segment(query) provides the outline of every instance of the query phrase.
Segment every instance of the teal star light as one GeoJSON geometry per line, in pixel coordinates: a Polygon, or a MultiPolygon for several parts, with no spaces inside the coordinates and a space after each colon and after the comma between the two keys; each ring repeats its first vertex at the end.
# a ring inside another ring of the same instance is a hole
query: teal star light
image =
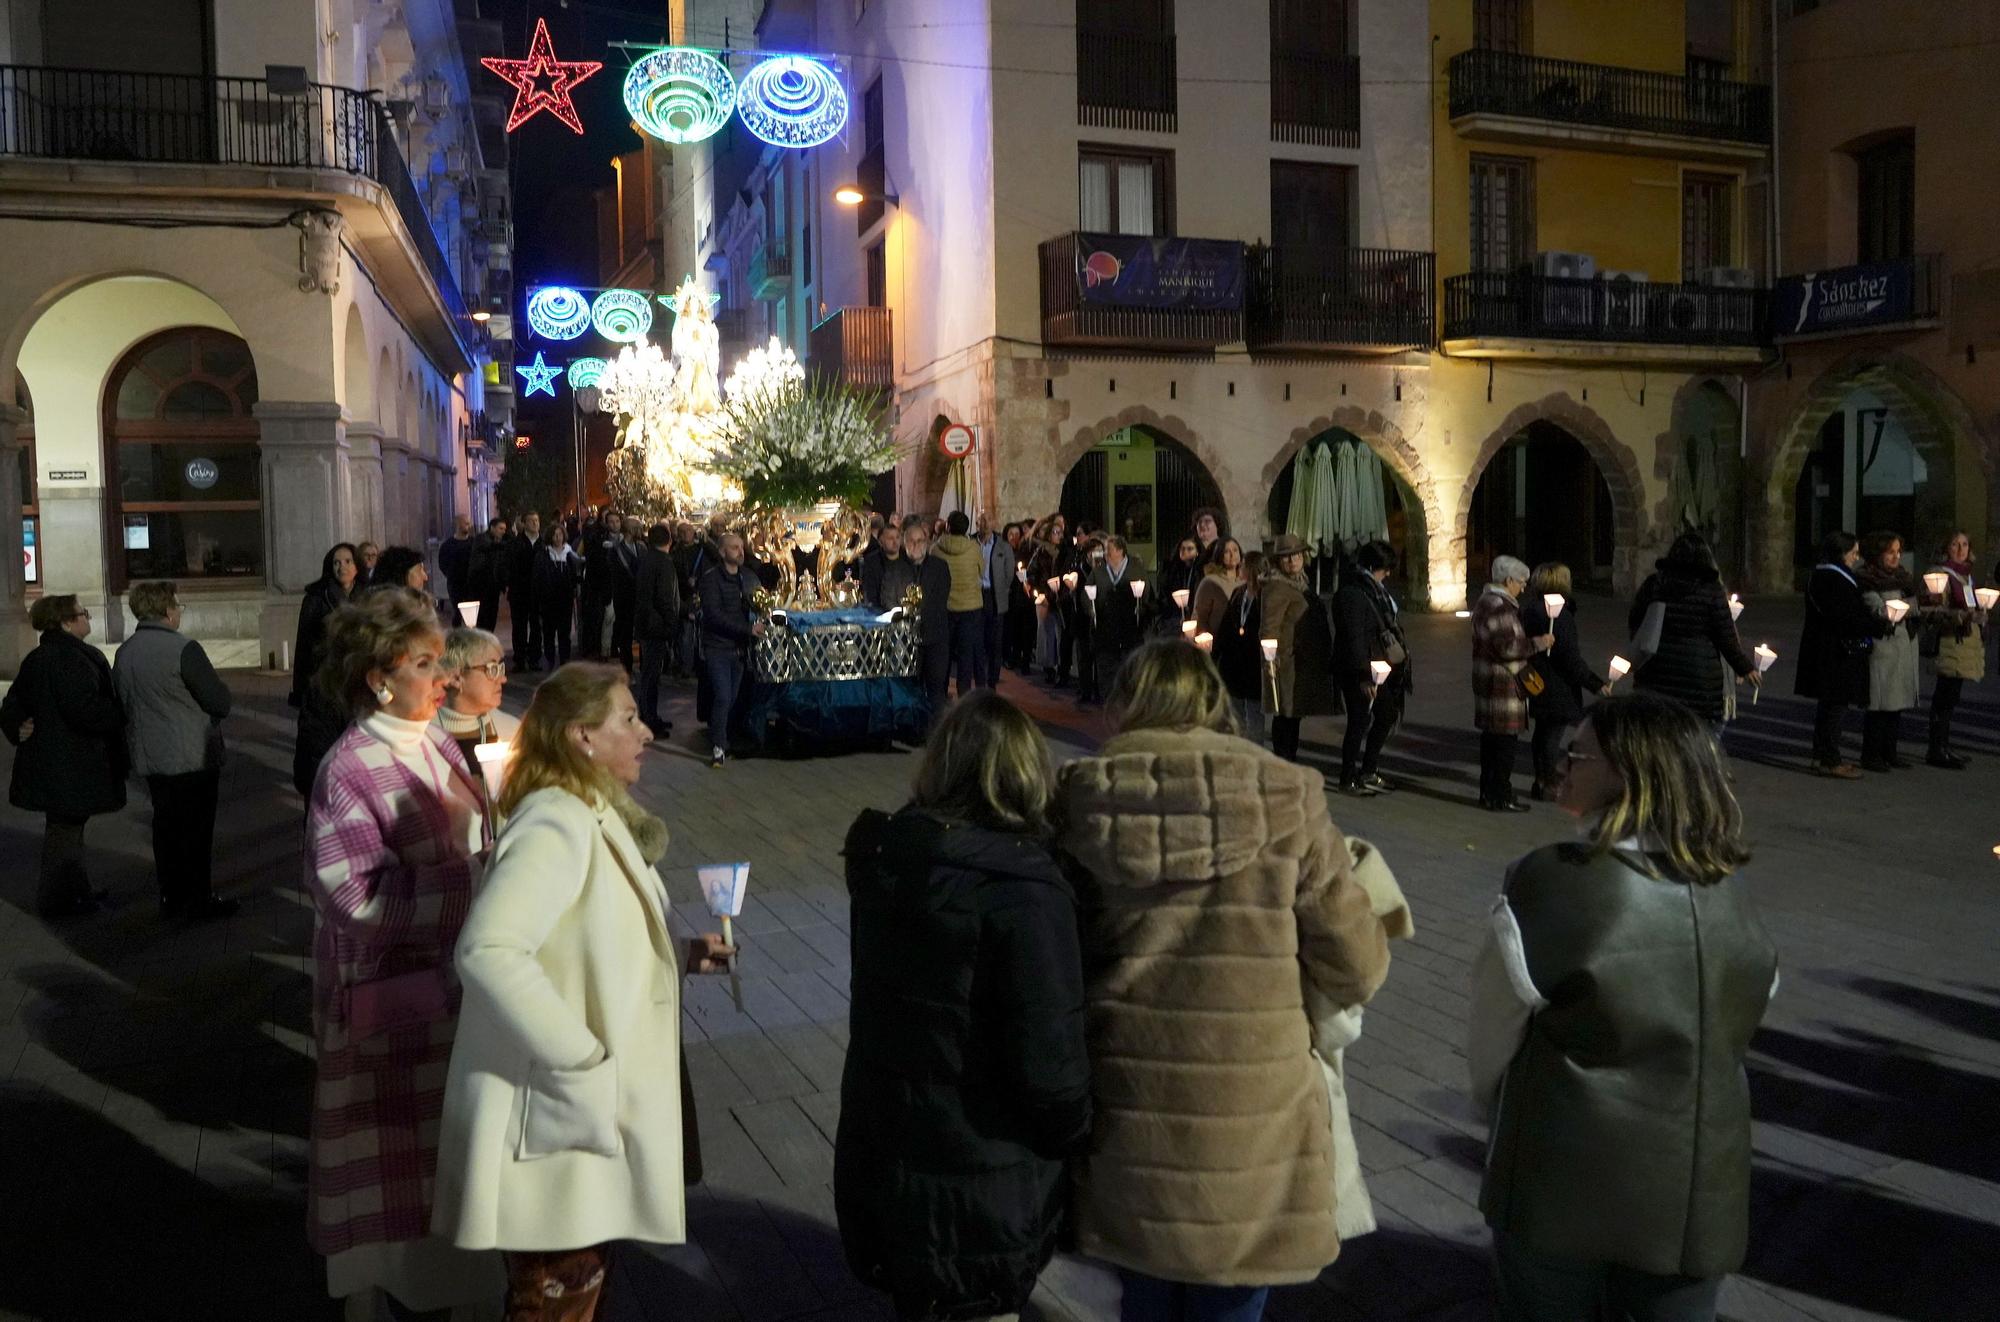
{"type": "Polygon", "coordinates": [[[554,381],[563,375],[563,368],[545,363],[545,353],[538,351],[535,360],[532,364],[516,366],[515,370],[526,382],[525,395],[532,395],[539,392],[555,398],[554,381]]]}

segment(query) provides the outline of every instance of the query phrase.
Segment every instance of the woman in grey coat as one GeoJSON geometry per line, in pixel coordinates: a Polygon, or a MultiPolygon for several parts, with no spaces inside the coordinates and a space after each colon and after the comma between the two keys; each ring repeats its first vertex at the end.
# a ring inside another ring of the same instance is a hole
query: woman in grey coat
{"type": "Polygon", "coordinates": [[[214,896],[210,874],[223,748],[219,724],[229,714],[232,696],[215,672],[201,645],[178,632],[183,613],[172,582],[137,583],[129,594],[128,605],[138,624],[134,634],[120,647],[113,668],[113,682],[127,718],[126,733],[132,774],[145,777],[153,804],[152,841],[162,916],[188,921],[225,918],[236,912],[239,903],[214,896]]]}

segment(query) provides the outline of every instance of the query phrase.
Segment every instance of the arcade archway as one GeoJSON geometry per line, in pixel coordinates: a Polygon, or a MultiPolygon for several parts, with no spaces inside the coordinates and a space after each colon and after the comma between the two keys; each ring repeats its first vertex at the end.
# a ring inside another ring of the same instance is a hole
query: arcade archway
{"type": "Polygon", "coordinates": [[[1130,550],[1150,566],[1159,566],[1162,549],[1191,530],[1195,511],[1205,507],[1221,511],[1225,535],[1233,532],[1219,485],[1202,461],[1185,445],[1159,428],[1137,423],[1110,433],[1079,457],[1065,476],[1059,508],[1072,528],[1084,523],[1123,535],[1130,550]]]}
{"type": "Polygon", "coordinates": [[[1467,583],[1474,591],[1487,580],[1491,561],[1506,553],[1533,565],[1552,560],[1568,564],[1577,588],[1612,591],[1620,530],[1611,485],[1585,445],[1557,423],[1537,419],[1507,440],[1480,473],[1471,498],[1466,537],[1467,583]]]}
{"type": "MultiPolygon", "coordinates": [[[[1342,553],[1350,552],[1366,541],[1380,537],[1397,550],[1398,564],[1390,582],[1404,601],[1420,601],[1428,592],[1428,531],[1421,500],[1405,481],[1366,441],[1342,427],[1332,427],[1307,440],[1276,473],[1266,502],[1265,517],[1275,536],[1289,530],[1294,495],[1298,489],[1301,462],[1313,464],[1324,454],[1324,469],[1336,475],[1336,492],[1349,498],[1347,507],[1365,512],[1344,531],[1342,553]],[[1343,484],[1361,488],[1344,492],[1343,484]]],[[[1333,571],[1331,562],[1316,567],[1325,575],[1333,571]]],[[[1338,561],[1338,556],[1327,556],[1322,562],[1338,561]]]]}

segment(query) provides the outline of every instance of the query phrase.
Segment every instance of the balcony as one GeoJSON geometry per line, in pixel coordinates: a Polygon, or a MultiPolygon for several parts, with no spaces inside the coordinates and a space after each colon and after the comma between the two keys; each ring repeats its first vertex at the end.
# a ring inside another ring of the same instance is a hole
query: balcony
{"type": "Polygon", "coordinates": [[[1178,353],[1207,351],[1244,340],[1244,244],[1232,241],[1072,233],[1043,242],[1039,248],[1043,342],[1051,348],[1101,348],[1178,353]]]}
{"type": "Polygon", "coordinates": [[[1175,35],[1079,28],[1077,32],[1078,123],[1084,126],[1172,133],[1177,130],[1177,45],[1175,35]]]}
{"type": "Polygon", "coordinates": [[[1771,293],[1771,332],[1777,340],[1789,342],[1860,334],[1934,329],[1942,325],[1943,262],[1938,254],[1929,254],[1780,277],[1771,293]]]}
{"type": "Polygon", "coordinates": [[[1277,353],[1380,352],[1428,348],[1433,338],[1432,296],[1436,264],[1432,253],[1359,248],[1307,254],[1282,253],[1262,244],[1246,250],[1248,293],[1246,340],[1251,350],[1277,353]]]}
{"type": "Polygon", "coordinates": [[[1272,51],[1271,86],[1272,140],[1276,142],[1331,147],[1355,148],[1359,146],[1360,110],[1360,78],[1358,57],[1344,54],[1312,55],[1272,51]]]}
{"type": "Polygon", "coordinates": [[[1661,282],[1543,277],[1526,271],[1469,273],[1444,280],[1443,349],[1449,355],[1478,358],[1534,358],[1636,362],[1757,362],[1765,357],[1767,293],[1763,290],[1661,282]]]}
{"type": "Polygon", "coordinates": [[[1468,139],[1582,148],[1725,162],[1753,161],[1768,153],[1772,130],[1771,97],[1767,86],[1538,57],[1477,48],[1454,56],[1449,65],[1451,123],[1468,139]]]}
{"type": "Polygon", "coordinates": [[[813,373],[859,390],[887,391],[895,387],[891,309],[880,307],[850,306],[837,309],[810,330],[808,356],[813,373]]]}
{"type": "MultiPolygon", "coordinates": [[[[0,159],[35,159],[200,168],[138,180],[141,188],[239,197],[247,189],[316,198],[342,212],[357,246],[399,294],[397,255],[407,244],[427,276],[438,313],[462,356],[471,334],[464,298],[396,142],[393,125],[381,104],[362,92],[309,82],[298,95],[273,91],[264,80],[0,65],[0,159]],[[372,193],[386,194],[395,222],[390,223],[372,193]]],[[[131,192],[135,182],[129,172],[110,184],[131,192]]],[[[79,181],[66,171],[63,182],[79,181]]]]}
{"type": "Polygon", "coordinates": [[[750,262],[749,281],[753,295],[756,299],[768,301],[783,298],[790,291],[791,261],[785,249],[766,246],[758,249],[750,262]]]}

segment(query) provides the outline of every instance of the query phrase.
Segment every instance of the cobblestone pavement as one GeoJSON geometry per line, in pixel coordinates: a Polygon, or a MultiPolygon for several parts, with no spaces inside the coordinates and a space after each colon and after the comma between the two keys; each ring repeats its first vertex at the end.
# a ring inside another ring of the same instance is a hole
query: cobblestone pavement
{"type": "MultiPolygon", "coordinates": [[[[90,827],[98,881],[117,893],[118,909],[82,924],[43,925],[30,909],[40,822],[11,808],[0,814],[0,1236],[0,1316],[91,1319],[335,1319],[318,1264],[303,1244],[310,910],[298,885],[299,805],[288,784],[291,721],[277,676],[230,673],[239,700],[217,843],[221,886],[246,902],[229,924],[172,933],[152,917],[144,799],[90,827]]],[[[1752,1260],[1724,1295],[1732,1319],[1989,1318],[2000,1237],[2000,981],[1992,962],[1999,915],[2000,695],[1983,685],[1962,719],[1973,771],[1913,770],[1841,785],[1802,774],[1809,719],[1782,660],[1768,698],[1745,710],[1728,737],[1759,852],[1752,880],[1784,961],[1784,983],[1750,1063],[1758,1122],[1752,1260]]],[[[913,760],[905,753],[740,763],[716,773],[695,755],[689,695],[676,692],[673,712],[685,741],[652,757],[640,794],[675,830],[663,871],[682,914],[699,915],[696,863],[747,858],[752,864],[740,1013],[723,980],[688,983],[685,1032],[710,1179],[692,1198],[692,1243],[628,1254],[613,1283],[612,1320],[886,1318],[890,1313],[845,1273],[833,1227],[829,1182],[848,1000],[847,906],[836,851],[857,810],[900,803],[913,760]]],[[[1484,1133],[1461,1094],[1465,974],[1505,862],[1572,829],[1553,809],[1502,819],[1471,810],[1476,777],[1462,620],[1416,620],[1417,699],[1386,768],[1406,790],[1367,802],[1333,799],[1337,821],[1382,846],[1414,904],[1419,935],[1402,944],[1349,1063],[1353,1117],[1383,1230],[1351,1244],[1319,1281],[1275,1295],[1274,1318],[1487,1318],[1483,1228],[1474,1206],[1484,1133]]],[[[1115,1317],[1116,1284],[1091,1264],[1059,1259],[1034,1304],[1048,1320],[1115,1317]]],[[[1103,731],[1059,696],[1010,677],[1007,691],[1040,716],[1064,757],[1089,750],[1103,731]]],[[[1795,607],[1755,601],[1744,629],[1786,653],[1798,637],[1795,607]]],[[[1608,654],[1623,612],[1599,601],[1582,607],[1586,645],[1608,654]]],[[[1308,755],[1325,760],[1339,723],[1308,723],[1308,755]]]]}

